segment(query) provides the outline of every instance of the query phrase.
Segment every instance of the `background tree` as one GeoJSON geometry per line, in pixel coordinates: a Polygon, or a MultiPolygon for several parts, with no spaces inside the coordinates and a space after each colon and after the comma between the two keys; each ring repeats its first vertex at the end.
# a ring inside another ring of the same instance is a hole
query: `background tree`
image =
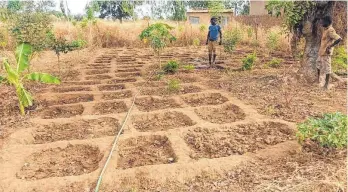
{"type": "Polygon", "coordinates": [[[170,14],[171,14],[170,19],[176,21],[182,21],[186,20],[186,9],[185,2],[183,1],[177,0],[173,0],[175,1],[169,1],[167,5],[168,5],[169,10],[170,14]]]}
{"type": "Polygon", "coordinates": [[[118,19],[122,24],[123,19],[130,18],[134,18],[135,14],[135,7],[142,4],[142,2],[141,1],[129,0],[124,0],[120,1],[94,1],[96,7],[98,7],[99,17],[103,19],[109,17],[113,18],[114,19],[118,19]]]}
{"type": "MultiPolygon", "coordinates": [[[[269,1],[266,7],[269,11],[273,11],[276,15],[280,15],[283,10],[284,18],[284,25],[289,32],[293,34],[292,43],[292,51],[295,52],[297,43],[302,36],[306,41],[300,70],[298,71],[299,75],[305,77],[306,80],[313,83],[316,79],[316,58],[317,60],[321,39],[321,33],[320,18],[328,15],[333,17],[334,10],[336,3],[340,3],[340,6],[347,6],[347,2],[323,1],[275,1],[271,0],[273,1],[269,1]]],[[[340,12],[341,16],[346,19],[346,12],[340,12]]],[[[338,27],[335,28],[339,31],[343,30],[338,27]]]]}

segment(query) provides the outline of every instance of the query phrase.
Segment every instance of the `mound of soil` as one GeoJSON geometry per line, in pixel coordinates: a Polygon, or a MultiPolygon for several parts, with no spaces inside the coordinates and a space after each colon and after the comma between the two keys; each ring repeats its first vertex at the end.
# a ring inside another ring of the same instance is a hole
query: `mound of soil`
{"type": "Polygon", "coordinates": [[[203,93],[199,94],[196,94],[187,96],[183,96],[182,99],[189,105],[195,107],[205,105],[215,105],[222,104],[228,101],[228,99],[220,94],[221,93],[203,93]]]}
{"type": "Polygon", "coordinates": [[[83,102],[89,102],[94,100],[94,96],[89,94],[67,94],[63,95],[58,95],[52,98],[45,99],[41,101],[39,101],[40,104],[44,106],[59,105],[65,104],[69,104],[83,102]]]}
{"type": "Polygon", "coordinates": [[[137,77],[141,76],[141,73],[139,72],[124,72],[120,73],[116,73],[115,76],[118,77],[137,77]]]}
{"type": "Polygon", "coordinates": [[[71,92],[86,91],[91,91],[91,88],[89,87],[56,87],[55,89],[54,87],[52,91],[55,92],[62,93],[67,92],[71,92]]]}
{"type": "Polygon", "coordinates": [[[33,132],[34,142],[35,144],[39,144],[53,142],[63,140],[71,140],[80,139],[78,140],[96,138],[104,136],[111,136],[118,132],[120,127],[117,119],[109,117],[102,117],[98,119],[81,120],[70,123],[58,124],[54,123],[47,125],[45,125],[37,129],[33,132]]]}
{"type": "Polygon", "coordinates": [[[224,157],[237,154],[241,155],[247,152],[254,152],[260,149],[263,149],[271,145],[275,145],[284,141],[294,139],[294,131],[285,124],[274,122],[262,122],[264,123],[244,124],[233,127],[227,127],[220,129],[196,128],[193,130],[188,132],[184,138],[189,147],[194,151],[189,157],[196,159],[201,158],[215,158],[224,157]]]}
{"type": "Polygon", "coordinates": [[[98,115],[105,114],[120,113],[127,112],[127,105],[122,101],[115,102],[117,101],[113,102],[103,102],[95,104],[93,108],[93,114],[98,115]]]}
{"type": "Polygon", "coordinates": [[[109,75],[96,75],[92,76],[86,76],[85,79],[88,80],[104,80],[113,78],[109,75]]]}
{"type": "Polygon", "coordinates": [[[167,85],[167,83],[162,81],[150,81],[146,82],[140,82],[134,83],[135,86],[140,87],[162,87],[166,85],[167,85]]]}
{"type": "Polygon", "coordinates": [[[56,148],[44,150],[40,152],[35,153],[29,156],[25,161],[26,162],[21,169],[17,174],[17,178],[22,179],[30,180],[34,180],[46,178],[51,177],[59,177],[77,175],[85,174],[94,171],[98,168],[99,161],[101,160],[103,156],[100,152],[99,148],[93,146],[85,145],[69,145],[65,148],[56,148]]]}
{"type": "Polygon", "coordinates": [[[172,108],[177,108],[181,107],[174,99],[166,98],[158,98],[150,97],[146,97],[144,98],[138,98],[135,102],[135,103],[137,107],[140,111],[151,111],[163,109],[172,108]]]}
{"type": "Polygon", "coordinates": [[[86,71],[86,74],[89,75],[104,74],[109,72],[110,70],[105,69],[103,70],[92,70],[86,71]]]}
{"type": "Polygon", "coordinates": [[[167,137],[156,135],[151,136],[142,136],[135,138],[131,138],[120,143],[118,160],[117,167],[125,169],[135,167],[148,165],[163,164],[167,164],[176,162],[176,156],[171,146],[171,144],[167,137]]]}
{"type": "Polygon", "coordinates": [[[107,100],[119,99],[123,99],[132,97],[132,92],[129,90],[124,91],[113,92],[107,93],[103,93],[102,98],[102,99],[107,100]]]}
{"type": "Polygon", "coordinates": [[[119,78],[117,79],[113,79],[108,81],[107,84],[111,84],[126,83],[134,82],[138,81],[134,78],[119,78]]]}
{"type": "Polygon", "coordinates": [[[61,83],[64,85],[92,85],[101,84],[101,82],[99,81],[68,81],[61,83]]]}
{"type": "Polygon", "coordinates": [[[151,88],[146,88],[142,89],[141,94],[144,95],[163,95],[176,94],[180,94],[195,93],[200,92],[202,89],[200,87],[192,85],[184,85],[186,86],[181,86],[181,88],[177,91],[169,91],[167,87],[151,88]]]}
{"type": "Polygon", "coordinates": [[[104,85],[98,86],[98,89],[101,91],[113,91],[125,89],[125,85],[123,84],[116,84],[114,85],[104,85]]]}
{"type": "Polygon", "coordinates": [[[34,114],[38,113],[43,119],[63,118],[67,118],[75,116],[80,115],[83,113],[84,109],[83,105],[79,104],[78,105],[62,106],[56,106],[43,109],[39,110],[36,112],[34,112],[34,114]]]}
{"type": "Polygon", "coordinates": [[[123,72],[138,72],[142,71],[138,68],[129,68],[125,69],[119,69],[115,70],[116,73],[123,72]]]}
{"type": "Polygon", "coordinates": [[[195,113],[201,118],[212,123],[216,123],[220,124],[227,123],[231,123],[239,120],[243,120],[245,117],[245,113],[238,106],[231,104],[230,104],[220,107],[202,107],[198,109],[195,109],[195,113]]]}
{"type": "Polygon", "coordinates": [[[188,116],[180,112],[166,112],[164,113],[160,113],[147,115],[143,115],[135,116],[133,119],[133,124],[136,129],[140,131],[163,131],[174,128],[190,126],[197,124],[191,120],[188,116]]]}

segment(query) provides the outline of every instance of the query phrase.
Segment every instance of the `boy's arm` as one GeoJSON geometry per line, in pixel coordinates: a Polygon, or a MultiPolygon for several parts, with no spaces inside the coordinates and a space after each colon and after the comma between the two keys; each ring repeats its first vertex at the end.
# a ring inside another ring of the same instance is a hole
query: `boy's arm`
{"type": "Polygon", "coordinates": [[[208,31],[208,32],[206,43],[207,46],[209,38],[210,34],[210,31],[208,31]]]}
{"type": "Polygon", "coordinates": [[[220,40],[219,45],[223,44],[222,43],[222,33],[221,28],[219,28],[220,40]]]}
{"type": "Polygon", "coordinates": [[[326,48],[327,53],[330,53],[330,49],[338,44],[342,41],[342,38],[334,31],[336,30],[333,30],[329,31],[329,37],[334,40],[334,42],[326,48]]]}

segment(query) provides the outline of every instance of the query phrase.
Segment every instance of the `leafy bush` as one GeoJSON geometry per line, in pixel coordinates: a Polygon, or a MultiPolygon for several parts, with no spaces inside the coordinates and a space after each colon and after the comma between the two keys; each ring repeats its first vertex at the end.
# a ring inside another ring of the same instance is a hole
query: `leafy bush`
{"type": "Polygon", "coordinates": [[[279,33],[274,31],[270,31],[268,34],[267,39],[266,46],[269,50],[271,53],[280,47],[279,46],[280,37],[279,33]]]}
{"type": "Polygon", "coordinates": [[[24,76],[23,71],[29,66],[30,62],[30,57],[33,52],[33,48],[30,44],[22,43],[16,49],[15,56],[17,64],[15,68],[11,67],[7,60],[4,60],[4,65],[6,73],[6,76],[0,76],[0,82],[6,82],[13,86],[16,90],[17,96],[18,98],[20,111],[23,116],[25,113],[25,107],[33,106],[33,99],[29,92],[25,89],[24,85],[24,81],[27,80],[40,81],[38,82],[46,83],[59,84],[60,80],[55,77],[45,73],[39,73],[35,72],[25,75],[24,76]]]}
{"type": "Polygon", "coordinates": [[[9,24],[9,29],[11,33],[15,38],[17,44],[25,43],[29,43],[32,47],[34,52],[38,52],[43,50],[49,47],[49,39],[47,35],[51,30],[53,26],[50,18],[48,14],[40,13],[25,13],[13,15],[10,23],[9,24]]]}
{"type": "Polygon", "coordinates": [[[246,56],[247,57],[243,59],[242,62],[243,63],[242,70],[250,70],[252,69],[257,58],[256,53],[252,53],[254,54],[250,54],[246,56]]]}
{"type": "Polygon", "coordinates": [[[273,59],[266,64],[268,67],[276,68],[280,67],[282,63],[284,60],[283,59],[273,58],[271,58],[273,59]]]}
{"type": "Polygon", "coordinates": [[[203,33],[207,30],[207,26],[203,24],[201,25],[200,25],[199,29],[201,33],[203,33]]]}
{"type": "Polygon", "coordinates": [[[322,146],[325,147],[344,148],[347,143],[347,116],[341,113],[337,112],[338,113],[332,113],[324,114],[323,118],[317,118],[319,119],[310,118],[303,123],[298,125],[298,131],[296,135],[297,138],[300,143],[303,143],[306,139],[310,139],[317,142],[322,146]]]}
{"type": "Polygon", "coordinates": [[[179,67],[179,63],[178,65],[177,61],[176,61],[170,60],[172,61],[168,61],[166,65],[164,66],[163,71],[166,73],[173,73],[177,72],[177,71],[179,67]]]}
{"type": "Polygon", "coordinates": [[[241,41],[242,37],[242,31],[236,28],[230,31],[227,31],[225,36],[224,39],[224,51],[231,54],[235,49],[236,45],[241,41]]]}
{"type": "Polygon", "coordinates": [[[345,47],[346,46],[340,46],[336,48],[335,47],[332,62],[332,67],[334,72],[339,72],[343,71],[346,72],[347,68],[347,53],[345,47]]]}
{"type": "Polygon", "coordinates": [[[169,90],[167,91],[174,92],[175,92],[179,90],[181,86],[180,85],[180,81],[175,79],[170,79],[172,80],[169,80],[167,89],[169,90]]]}

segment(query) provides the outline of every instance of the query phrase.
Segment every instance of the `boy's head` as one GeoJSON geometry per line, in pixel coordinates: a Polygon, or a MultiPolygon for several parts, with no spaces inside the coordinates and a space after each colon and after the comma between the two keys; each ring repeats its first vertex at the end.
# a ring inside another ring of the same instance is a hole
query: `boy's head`
{"type": "Polygon", "coordinates": [[[212,25],[216,25],[217,21],[218,20],[214,17],[212,17],[210,21],[212,25]]]}
{"type": "Polygon", "coordinates": [[[321,19],[321,23],[323,27],[327,27],[331,25],[332,23],[332,18],[329,16],[325,16],[321,19]]]}

